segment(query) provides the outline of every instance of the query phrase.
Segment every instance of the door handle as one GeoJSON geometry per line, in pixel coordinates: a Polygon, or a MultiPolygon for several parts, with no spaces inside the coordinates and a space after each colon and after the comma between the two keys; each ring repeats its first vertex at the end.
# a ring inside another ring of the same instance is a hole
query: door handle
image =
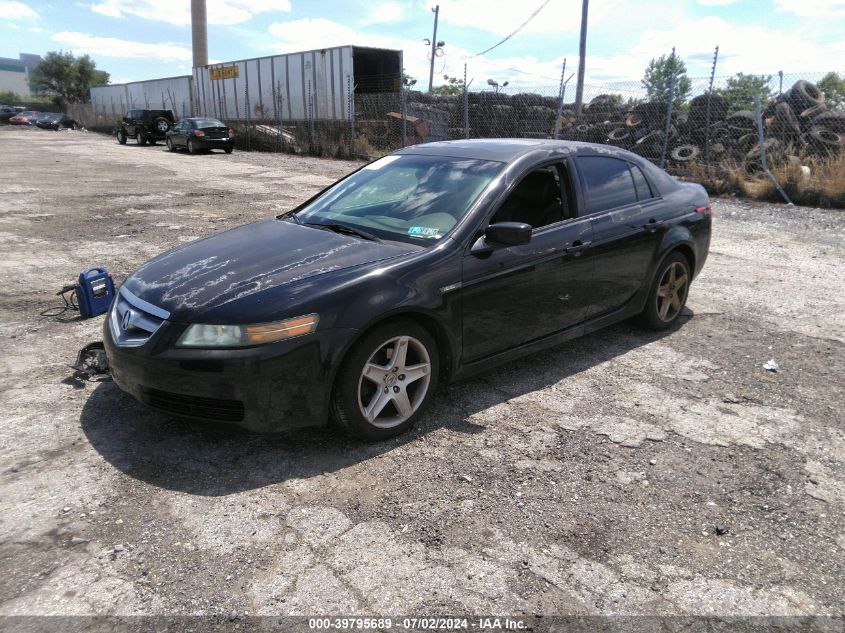
{"type": "Polygon", "coordinates": [[[570,246],[565,249],[567,254],[573,254],[573,256],[579,256],[587,248],[591,245],[591,241],[583,242],[580,240],[576,240],[570,246]]]}
{"type": "Polygon", "coordinates": [[[664,223],[653,218],[646,223],[641,227],[652,233],[656,232],[664,223]]]}

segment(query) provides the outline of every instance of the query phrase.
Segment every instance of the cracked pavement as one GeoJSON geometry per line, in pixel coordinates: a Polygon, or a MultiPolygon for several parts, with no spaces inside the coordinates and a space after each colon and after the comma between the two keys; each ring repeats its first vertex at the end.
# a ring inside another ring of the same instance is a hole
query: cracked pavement
{"type": "Polygon", "coordinates": [[[100,337],[101,319],[38,316],[58,299],[52,294],[89,266],[105,264],[119,282],[146,259],[176,244],[288,209],[356,166],[352,163],[274,154],[189,156],[154,147],[118,146],[113,139],[84,132],[2,128],[4,166],[0,189],[0,243],[3,247],[0,328],[0,615],[141,614],[518,614],[841,615],[845,597],[845,443],[843,389],[845,370],[845,217],[842,212],[716,199],[712,251],[703,273],[692,285],[687,311],[677,329],[656,335],[625,323],[446,387],[412,433],[382,444],[361,444],[328,427],[269,437],[171,420],[145,410],[111,383],[76,382],[68,366],[81,346],[100,337]],[[775,374],[762,368],[770,358],[781,366],[775,374]]]}

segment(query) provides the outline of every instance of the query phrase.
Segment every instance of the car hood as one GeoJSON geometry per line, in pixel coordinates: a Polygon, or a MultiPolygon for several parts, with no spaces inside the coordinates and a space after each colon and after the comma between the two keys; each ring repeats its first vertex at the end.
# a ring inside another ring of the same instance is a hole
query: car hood
{"type": "Polygon", "coordinates": [[[138,297],[169,312],[171,321],[194,322],[206,315],[211,323],[217,321],[215,314],[237,313],[232,304],[247,300],[272,301],[273,290],[334,272],[393,257],[417,250],[414,246],[372,241],[274,219],[238,227],[179,247],[147,261],[123,285],[138,297]]]}

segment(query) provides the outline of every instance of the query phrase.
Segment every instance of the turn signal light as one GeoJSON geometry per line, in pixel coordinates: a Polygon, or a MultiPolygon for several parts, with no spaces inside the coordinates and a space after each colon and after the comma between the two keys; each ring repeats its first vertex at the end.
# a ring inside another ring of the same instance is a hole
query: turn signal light
{"type": "Polygon", "coordinates": [[[707,206],[699,207],[695,209],[696,213],[701,213],[705,215],[709,218],[712,218],[712,205],[709,199],[706,205],[707,206]]]}

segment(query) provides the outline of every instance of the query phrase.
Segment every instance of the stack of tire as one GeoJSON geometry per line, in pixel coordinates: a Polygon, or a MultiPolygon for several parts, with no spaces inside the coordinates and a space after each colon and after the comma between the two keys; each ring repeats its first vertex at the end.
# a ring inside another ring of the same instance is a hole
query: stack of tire
{"type": "MultiPolygon", "coordinates": [[[[668,128],[667,163],[678,166],[701,160],[708,145],[711,163],[727,171],[742,168],[751,175],[761,170],[761,150],[755,113],[747,110],[731,111],[731,105],[725,97],[716,94],[710,98],[708,127],[708,96],[702,95],[692,99],[686,112],[675,110],[668,128]]],[[[816,157],[826,157],[845,151],[845,113],[827,109],[823,93],[812,83],[802,80],[796,82],[789,91],[769,102],[762,113],[766,139],[764,145],[770,164],[816,157]]],[[[561,138],[614,145],[628,149],[650,160],[660,160],[667,133],[665,103],[645,102],[627,109],[615,104],[609,95],[599,95],[586,106],[580,119],[571,110],[564,110],[560,119],[561,138]]]]}

